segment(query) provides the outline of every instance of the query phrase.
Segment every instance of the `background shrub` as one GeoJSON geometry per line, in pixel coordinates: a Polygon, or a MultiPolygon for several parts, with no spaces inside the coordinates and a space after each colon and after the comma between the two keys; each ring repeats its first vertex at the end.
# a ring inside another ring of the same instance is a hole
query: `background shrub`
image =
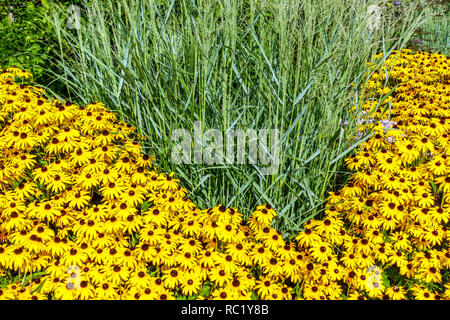
{"type": "Polygon", "coordinates": [[[43,80],[44,72],[44,68],[47,64],[49,55],[55,44],[50,41],[48,36],[52,33],[49,24],[40,17],[48,12],[48,8],[42,5],[42,1],[2,1],[0,7],[0,65],[6,67],[14,65],[32,72],[37,80],[43,80]]]}

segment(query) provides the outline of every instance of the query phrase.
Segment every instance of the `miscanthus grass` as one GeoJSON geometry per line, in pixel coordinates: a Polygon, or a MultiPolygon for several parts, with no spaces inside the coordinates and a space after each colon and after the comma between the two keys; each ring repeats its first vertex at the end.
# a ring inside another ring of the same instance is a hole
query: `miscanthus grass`
{"type": "Polygon", "coordinates": [[[77,27],[73,14],[58,8],[50,18],[60,43],[59,72],[58,78],[66,83],[74,99],[83,103],[102,101],[121,118],[135,125],[148,139],[144,144],[147,152],[156,157],[156,164],[161,170],[174,171],[185,187],[189,189],[198,206],[204,208],[219,204],[238,207],[247,218],[257,204],[268,203],[280,213],[275,223],[281,230],[293,232],[300,229],[303,222],[325,209],[326,190],[333,190],[345,181],[342,161],[365,137],[355,141],[358,113],[367,98],[361,93],[368,76],[366,67],[375,53],[384,55],[379,64],[396,49],[402,48],[422,19],[422,11],[414,2],[403,6],[400,19],[391,19],[389,8],[379,4],[379,15],[368,7],[372,3],[353,0],[275,1],[271,0],[219,1],[204,0],[190,1],[93,0],[83,1],[79,28],[68,28],[67,21],[77,27]],[[223,133],[233,129],[278,129],[280,133],[280,151],[278,173],[264,176],[257,164],[176,164],[171,161],[171,153],[174,143],[171,138],[172,131],[182,128],[192,131],[195,121],[201,121],[204,130],[217,129],[223,133]],[[350,112],[351,107],[355,107],[356,113],[350,112]]]}
{"type": "Polygon", "coordinates": [[[438,51],[448,56],[450,52],[450,36],[449,32],[450,28],[450,2],[446,1],[438,2],[440,5],[435,8],[426,7],[426,12],[432,17],[423,24],[419,34],[419,38],[415,39],[417,45],[421,46],[423,48],[425,44],[427,51],[438,51]]]}

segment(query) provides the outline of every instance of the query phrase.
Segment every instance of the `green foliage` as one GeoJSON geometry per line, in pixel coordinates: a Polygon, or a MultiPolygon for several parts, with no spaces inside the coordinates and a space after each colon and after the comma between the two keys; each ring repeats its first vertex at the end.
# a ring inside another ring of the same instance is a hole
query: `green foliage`
{"type": "Polygon", "coordinates": [[[40,1],[8,1],[2,0],[0,3],[0,65],[6,67],[15,65],[33,73],[35,79],[43,78],[44,68],[48,63],[48,58],[54,45],[49,40],[49,35],[51,35],[51,30],[48,23],[42,17],[49,9],[40,1]]]}
{"type": "Polygon", "coordinates": [[[0,277],[0,288],[6,288],[9,283],[8,279],[6,278],[8,277],[2,276],[4,277],[0,277]]]}
{"type": "Polygon", "coordinates": [[[247,216],[260,203],[270,203],[279,213],[278,228],[292,233],[299,230],[302,222],[323,210],[326,192],[345,180],[340,173],[342,161],[357,145],[353,139],[357,127],[356,120],[351,114],[358,111],[365,99],[360,90],[367,78],[366,64],[376,52],[386,56],[406,43],[420,20],[422,11],[412,2],[401,14],[402,18],[395,25],[385,16],[378,31],[367,28],[367,5],[355,0],[285,1],[223,1],[201,0],[191,1],[95,0],[83,1],[81,26],[79,30],[66,28],[67,12],[54,6],[51,19],[60,43],[59,70],[55,75],[68,85],[69,91],[83,103],[102,101],[147,136],[146,151],[157,159],[157,166],[164,171],[174,171],[202,209],[221,204],[236,207],[247,216]],[[195,121],[201,121],[205,129],[217,129],[223,133],[231,129],[278,129],[281,135],[280,164],[278,174],[263,176],[255,164],[188,165],[171,163],[171,152],[174,145],[170,135],[174,130],[183,128],[192,132],[195,121]]]}

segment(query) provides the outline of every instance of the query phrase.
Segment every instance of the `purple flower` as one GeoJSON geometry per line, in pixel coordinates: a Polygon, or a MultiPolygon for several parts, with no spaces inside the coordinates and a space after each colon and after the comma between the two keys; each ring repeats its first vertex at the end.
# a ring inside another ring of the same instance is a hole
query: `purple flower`
{"type": "Polygon", "coordinates": [[[363,132],[358,132],[356,136],[356,140],[359,141],[361,140],[363,136],[363,132]]]}
{"type": "Polygon", "coordinates": [[[396,1],[392,4],[395,4],[393,5],[397,7],[401,5],[401,1],[396,1]]]}
{"type": "Polygon", "coordinates": [[[397,123],[386,119],[383,119],[380,121],[383,127],[386,128],[393,128],[391,127],[397,123]]]}

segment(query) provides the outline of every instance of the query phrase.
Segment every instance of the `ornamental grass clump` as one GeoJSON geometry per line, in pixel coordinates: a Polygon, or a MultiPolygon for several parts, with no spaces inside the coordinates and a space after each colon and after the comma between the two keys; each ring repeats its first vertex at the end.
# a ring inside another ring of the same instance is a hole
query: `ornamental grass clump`
{"type": "Polygon", "coordinates": [[[375,69],[365,90],[374,99],[365,105],[365,114],[377,121],[362,121],[360,130],[373,133],[346,162],[353,175],[341,190],[330,193],[324,218],[307,221],[295,240],[284,239],[273,226],[278,214],[270,205],[258,205],[248,220],[238,210],[220,204],[201,211],[188,197],[188,192],[174,175],[160,172],[153,166],[153,158],[142,152],[139,135],[134,127],[119,120],[99,102],[82,106],[45,97],[45,90],[18,82],[18,78],[31,75],[15,68],[4,69],[0,75],[0,284],[0,299],[256,299],[450,299],[449,273],[450,259],[448,223],[450,218],[449,139],[449,59],[442,55],[404,51],[394,53],[379,69],[375,69]],[[379,101],[386,84],[394,93],[387,98],[379,101]],[[382,113],[388,106],[391,113],[382,113]]]}

